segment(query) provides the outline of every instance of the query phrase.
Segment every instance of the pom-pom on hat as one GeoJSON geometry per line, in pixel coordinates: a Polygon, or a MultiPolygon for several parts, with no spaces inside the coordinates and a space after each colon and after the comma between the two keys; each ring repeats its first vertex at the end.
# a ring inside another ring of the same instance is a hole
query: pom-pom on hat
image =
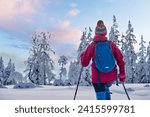
{"type": "Polygon", "coordinates": [[[97,23],[97,25],[95,29],[95,33],[102,34],[106,35],[107,34],[107,30],[105,26],[103,21],[101,20],[100,19],[97,23]]]}

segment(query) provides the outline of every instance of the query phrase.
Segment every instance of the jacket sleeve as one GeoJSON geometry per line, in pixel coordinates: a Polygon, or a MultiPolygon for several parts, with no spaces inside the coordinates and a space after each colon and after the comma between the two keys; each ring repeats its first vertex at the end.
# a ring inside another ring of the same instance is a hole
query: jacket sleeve
{"type": "Polygon", "coordinates": [[[119,67],[119,77],[121,75],[125,77],[126,77],[125,72],[125,66],[122,53],[121,52],[116,45],[112,42],[111,43],[112,47],[114,56],[117,62],[117,64],[119,67]]]}
{"type": "Polygon", "coordinates": [[[82,66],[85,67],[87,67],[88,66],[93,55],[94,49],[93,51],[94,47],[93,49],[93,44],[91,43],[84,52],[83,51],[80,57],[82,66]]]}

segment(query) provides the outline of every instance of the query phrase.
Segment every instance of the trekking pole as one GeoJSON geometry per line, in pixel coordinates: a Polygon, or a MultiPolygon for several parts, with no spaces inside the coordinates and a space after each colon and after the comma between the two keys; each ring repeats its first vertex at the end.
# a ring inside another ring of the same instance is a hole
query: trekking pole
{"type": "Polygon", "coordinates": [[[119,86],[119,82],[117,77],[116,80],[116,85],[119,86]]]}
{"type": "MultiPolygon", "coordinates": [[[[117,74],[116,80],[116,86],[119,86],[118,75],[117,74]]],[[[116,75],[117,73],[118,74],[117,70],[118,71],[116,68],[116,75]]]]}
{"type": "Polygon", "coordinates": [[[77,92],[79,85],[81,77],[82,71],[83,71],[83,67],[82,67],[80,72],[77,85],[74,96],[73,100],[75,100],[77,93],[77,92]]]}
{"type": "Polygon", "coordinates": [[[130,100],[130,98],[127,91],[123,82],[122,83],[123,87],[127,96],[128,100],[130,100]]]}

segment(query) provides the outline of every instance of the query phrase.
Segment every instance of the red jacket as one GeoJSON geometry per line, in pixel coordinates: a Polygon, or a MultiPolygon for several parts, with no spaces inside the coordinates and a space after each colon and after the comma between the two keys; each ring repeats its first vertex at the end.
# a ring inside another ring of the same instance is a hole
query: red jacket
{"type": "MultiPolygon", "coordinates": [[[[83,67],[85,67],[89,65],[91,59],[95,59],[96,55],[95,54],[95,42],[102,41],[108,40],[107,39],[106,35],[105,37],[106,34],[102,35],[98,34],[96,34],[93,40],[93,41],[87,48],[83,53],[82,51],[81,58],[81,63],[83,67]]],[[[115,57],[117,64],[119,67],[119,76],[123,76],[124,79],[125,77],[125,69],[124,64],[123,57],[120,51],[117,47],[113,42],[110,42],[110,43],[114,57],[115,57]]],[[[117,76],[116,71],[116,66],[111,72],[105,73],[99,73],[100,75],[100,83],[108,83],[113,82],[115,81],[117,76]]],[[[94,63],[92,61],[91,67],[92,65],[92,83],[98,83],[98,72],[95,67],[94,63]]]]}

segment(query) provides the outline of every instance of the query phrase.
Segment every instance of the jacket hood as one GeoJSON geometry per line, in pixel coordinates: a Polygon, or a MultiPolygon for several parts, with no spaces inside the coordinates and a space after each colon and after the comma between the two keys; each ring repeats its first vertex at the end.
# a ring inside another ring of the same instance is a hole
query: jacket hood
{"type": "Polygon", "coordinates": [[[95,35],[93,39],[94,42],[102,41],[106,41],[107,39],[106,34],[95,34],[95,35]]]}

